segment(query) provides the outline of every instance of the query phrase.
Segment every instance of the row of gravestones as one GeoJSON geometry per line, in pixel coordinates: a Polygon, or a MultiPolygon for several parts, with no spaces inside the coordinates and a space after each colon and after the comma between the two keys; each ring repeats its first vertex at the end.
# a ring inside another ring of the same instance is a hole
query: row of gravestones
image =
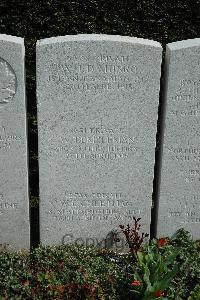
{"type": "MultiPolygon", "coordinates": [[[[141,217],[143,232],[149,232],[150,228],[158,109],[162,55],[162,46],[154,41],[130,37],[88,34],[45,39],[37,42],[37,88],[40,188],[40,227],[41,243],[47,245],[74,242],[102,245],[120,225],[130,223],[132,216],[141,217]]],[[[200,239],[200,38],[167,44],[163,85],[162,117],[162,167],[160,171],[157,236],[170,235],[182,227],[190,231],[195,239],[200,239]]],[[[13,249],[29,248],[29,213],[26,114],[24,60],[24,41],[20,38],[0,34],[0,246],[6,245],[13,249]]]]}

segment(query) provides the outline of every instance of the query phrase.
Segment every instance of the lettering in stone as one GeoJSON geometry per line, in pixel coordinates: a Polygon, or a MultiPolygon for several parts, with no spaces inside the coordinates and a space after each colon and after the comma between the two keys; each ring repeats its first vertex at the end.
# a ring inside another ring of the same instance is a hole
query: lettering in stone
{"type": "Polygon", "coordinates": [[[135,38],[103,35],[76,35],[37,41],[37,90],[38,112],[39,152],[40,184],[41,240],[43,244],[61,243],[67,232],[73,233],[74,239],[81,237],[83,241],[94,237],[101,242],[114,230],[119,230],[119,224],[127,224],[131,222],[133,216],[143,216],[143,231],[149,232],[151,211],[153,174],[154,170],[155,144],[159,95],[162,49],[159,43],[135,38]]]}
{"type": "Polygon", "coordinates": [[[110,224],[112,224],[114,220],[118,220],[119,222],[123,222],[127,219],[131,220],[133,215],[134,214],[140,216],[141,212],[139,208],[133,207],[132,201],[128,200],[126,195],[121,192],[117,193],[95,192],[87,193],[89,192],[76,192],[66,191],[63,199],[59,200],[59,208],[57,205],[58,201],[54,199],[50,201],[51,207],[47,214],[53,215],[51,216],[58,221],[64,221],[69,220],[73,221],[77,220],[81,221],[82,220],[92,221],[96,220],[101,221],[109,220],[110,224]]]}
{"type": "Polygon", "coordinates": [[[159,200],[158,227],[158,236],[171,235],[178,229],[182,227],[191,232],[194,238],[199,239],[200,205],[200,200],[199,196],[200,190],[200,118],[200,86],[199,73],[200,71],[198,62],[199,60],[200,39],[195,39],[172,43],[167,46],[166,61],[167,72],[165,93],[166,97],[165,125],[164,130],[162,161],[159,200]]]}
{"type": "Polygon", "coordinates": [[[9,246],[9,250],[29,249],[30,245],[29,203],[28,192],[28,168],[27,164],[28,160],[27,151],[26,109],[25,83],[24,66],[24,41],[22,38],[0,34],[0,249],[9,246]]]}
{"type": "Polygon", "coordinates": [[[48,79],[50,82],[54,82],[60,85],[62,84],[62,89],[69,92],[85,91],[86,92],[117,90],[121,90],[126,89],[134,90],[135,88],[134,84],[138,84],[138,82],[141,82],[145,79],[137,76],[137,65],[130,65],[130,61],[131,61],[129,56],[115,56],[100,54],[100,56],[94,57],[75,57],[73,59],[68,56],[66,63],[62,62],[57,64],[53,63],[49,65],[49,68],[54,71],[52,73],[48,79]],[[129,74],[134,74],[134,78],[129,76],[129,74]],[[94,61],[94,64],[89,63],[90,61],[94,61]]]}
{"type": "Polygon", "coordinates": [[[18,209],[19,207],[19,203],[9,203],[3,202],[5,203],[0,202],[0,209],[4,210],[9,209],[7,210],[12,209],[18,209]]]}
{"type": "Polygon", "coordinates": [[[128,136],[128,131],[127,127],[114,128],[92,127],[84,127],[79,128],[73,128],[68,132],[73,134],[68,137],[66,135],[60,138],[60,145],[50,149],[47,155],[51,155],[54,153],[66,152],[67,158],[70,159],[100,159],[106,159],[110,160],[117,159],[125,159],[129,157],[129,153],[136,153],[139,149],[135,146],[136,142],[135,137],[128,136]]]}
{"type": "Polygon", "coordinates": [[[14,148],[15,142],[21,142],[22,140],[22,136],[14,135],[9,135],[1,134],[1,130],[0,132],[0,149],[4,149],[6,150],[11,149],[12,145],[14,148]]]}

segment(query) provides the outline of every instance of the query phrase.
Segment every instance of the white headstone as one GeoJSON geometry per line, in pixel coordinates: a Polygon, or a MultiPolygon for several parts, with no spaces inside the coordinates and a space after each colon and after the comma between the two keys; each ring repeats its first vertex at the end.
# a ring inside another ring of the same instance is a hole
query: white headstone
{"type": "Polygon", "coordinates": [[[25,86],[24,63],[24,40],[20,38],[1,34],[0,37],[0,248],[17,249],[28,249],[30,245],[29,214],[28,179],[27,156],[27,143],[26,120],[25,86]]]}
{"type": "Polygon", "coordinates": [[[42,244],[58,244],[64,242],[73,242],[100,245],[102,241],[122,224],[132,223],[132,216],[141,217],[144,231],[149,232],[150,224],[156,134],[162,52],[162,47],[157,42],[129,37],[100,35],[75,35],[42,40],[37,42],[37,88],[39,140],[40,198],[41,203],[40,208],[41,240],[42,244]]]}
{"type": "Polygon", "coordinates": [[[158,219],[158,236],[173,234],[178,228],[184,228],[192,233],[194,238],[200,238],[200,39],[194,39],[171,43],[167,45],[165,68],[166,69],[165,88],[165,117],[163,147],[160,189],[158,219]]]}

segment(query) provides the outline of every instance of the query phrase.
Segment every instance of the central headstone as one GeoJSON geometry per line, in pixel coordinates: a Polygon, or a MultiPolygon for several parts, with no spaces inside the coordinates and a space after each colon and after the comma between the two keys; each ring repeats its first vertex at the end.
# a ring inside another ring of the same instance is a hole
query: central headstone
{"type": "Polygon", "coordinates": [[[105,238],[110,236],[114,230],[118,229],[118,225],[132,223],[132,216],[141,217],[144,231],[149,232],[150,226],[151,207],[157,120],[157,109],[158,111],[162,49],[159,43],[147,40],[128,37],[100,35],[75,35],[42,40],[37,43],[37,86],[39,141],[40,191],[41,204],[40,208],[41,240],[42,244],[56,244],[72,242],[101,245],[105,238]]]}

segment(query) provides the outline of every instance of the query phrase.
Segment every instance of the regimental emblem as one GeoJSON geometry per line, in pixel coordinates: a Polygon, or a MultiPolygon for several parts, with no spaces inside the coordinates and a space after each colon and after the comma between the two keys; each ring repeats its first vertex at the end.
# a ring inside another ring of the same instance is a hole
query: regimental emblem
{"type": "Polygon", "coordinates": [[[11,101],[16,93],[17,86],[17,82],[15,73],[11,66],[4,59],[0,58],[0,108],[11,101]]]}

